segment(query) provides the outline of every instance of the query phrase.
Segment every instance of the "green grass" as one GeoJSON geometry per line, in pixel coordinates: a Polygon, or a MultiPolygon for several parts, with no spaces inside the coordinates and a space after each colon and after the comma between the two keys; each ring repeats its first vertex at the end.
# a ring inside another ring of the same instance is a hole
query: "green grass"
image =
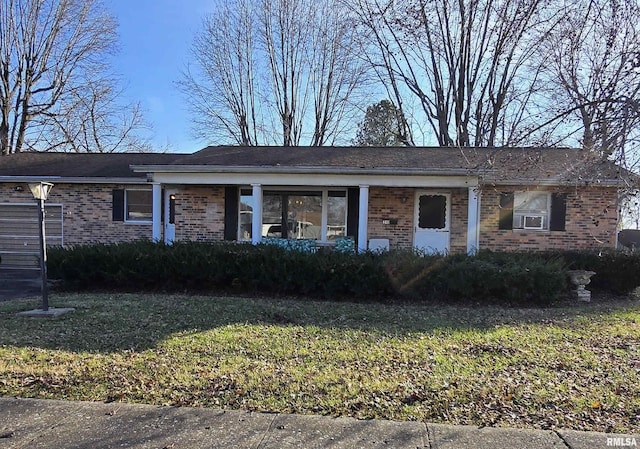
{"type": "Polygon", "coordinates": [[[614,300],[584,305],[571,304],[545,309],[449,306],[358,304],[264,299],[146,295],[85,295],[53,295],[53,305],[76,307],[76,312],[55,320],[20,318],[14,313],[38,306],[36,299],[0,303],[0,395],[11,396],[230,408],[251,410],[468,424],[547,428],[558,427],[597,431],[640,432],[640,301],[614,300]]]}

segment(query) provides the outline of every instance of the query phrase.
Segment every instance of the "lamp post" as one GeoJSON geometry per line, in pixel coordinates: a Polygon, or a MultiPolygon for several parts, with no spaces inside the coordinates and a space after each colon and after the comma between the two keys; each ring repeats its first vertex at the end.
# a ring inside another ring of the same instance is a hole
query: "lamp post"
{"type": "Polygon", "coordinates": [[[34,197],[38,202],[39,231],[40,247],[40,265],[42,280],[42,284],[41,288],[42,294],[42,310],[46,313],[49,309],[48,299],[47,278],[46,247],[45,226],[45,203],[52,188],[53,184],[46,182],[40,182],[38,183],[29,184],[29,187],[34,197]]]}

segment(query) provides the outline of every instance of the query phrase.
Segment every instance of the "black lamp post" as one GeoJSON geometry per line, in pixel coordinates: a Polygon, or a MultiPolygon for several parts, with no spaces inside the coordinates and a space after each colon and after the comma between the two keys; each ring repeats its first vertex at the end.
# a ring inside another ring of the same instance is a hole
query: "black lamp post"
{"type": "Polygon", "coordinates": [[[38,200],[39,233],[40,245],[40,265],[42,280],[42,284],[41,288],[42,294],[42,310],[46,313],[49,309],[48,299],[47,278],[46,241],[45,232],[45,202],[47,199],[53,184],[46,182],[40,182],[38,183],[29,184],[29,187],[35,199],[38,200]]]}

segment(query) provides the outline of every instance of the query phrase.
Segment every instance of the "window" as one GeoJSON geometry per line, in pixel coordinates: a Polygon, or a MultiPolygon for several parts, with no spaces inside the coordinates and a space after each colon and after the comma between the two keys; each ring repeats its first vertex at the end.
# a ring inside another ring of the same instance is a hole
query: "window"
{"type": "Polygon", "coordinates": [[[500,192],[498,229],[503,230],[519,229],[536,230],[565,231],[567,216],[567,194],[563,192],[542,192],[538,191],[528,192],[523,191],[519,192],[500,192]]]}
{"type": "Polygon", "coordinates": [[[143,223],[148,223],[152,221],[152,190],[131,189],[133,190],[113,190],[113,221],[119,221],[143,223]]]}
{"type": "Polygon", "coordinates": [[[328,191],[327,212],[327,222],[326,237],[328,241],[334,241],[340,237],[346,236],[347,197],[345,191],[328,191]]]}
{"type": "Polygon", "coordinates": [[[125,221],[152,221],[152,192],[149,190],[125,190],[125,221]]]}
{"type": "Polygon", "coordinates": [[[241,189],[240,195],[239,214],[239,218],[238,222],[239,226],[239,240],[244,241],[251,240],[252,236],[252,224],[254,204],[254,199],[252,195],[252,191],[249,189],[241,189]]]}
{"type": "Polygon", "coordinates": [[[421,229],[446,229],[447,225],[446,221],[447,215],[447,196],[443,195],[420,195],[418,205],[418,227],[421,229]]]}
{"type": "MultiPolygon", "coordinates": [[[[262,237],[297,239],[312,239],[322,241],[333,241],[346,234],[347,198],[346,191],[330,191],[326,190],[308,191],[290,191],[268,190],[263,192],[262,217],[262,237]]],[[[238,226],[238,240],[252,240],[252,222],[255,200],[250,189],[240,189],[240,196],[238,226]]]]}
{"type": "Polygon", "coordinates": [[[322,192],[288,192],[266,191],[263,196],[263,214],[262,237],[273,237],[295,239],[321,239],[322,207],[322,192]]]}
{"type": "Polygon", "coordinates": [[[550,203],[550,194],[547,192],[515,192],[513,206],[513,229],[542,230],[549,230],[550,203]]]}

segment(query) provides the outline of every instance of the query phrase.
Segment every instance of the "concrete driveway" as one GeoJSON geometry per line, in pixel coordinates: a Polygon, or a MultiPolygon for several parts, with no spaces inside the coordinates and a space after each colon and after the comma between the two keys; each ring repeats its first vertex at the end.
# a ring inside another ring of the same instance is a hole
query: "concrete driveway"
{"type": "Polygon", "coordinates": [[[22,269],[0,268],[0,301],[5,301],[13,299],[35,296],[41,295],[40,271],[37,269],[22,269]]]}

